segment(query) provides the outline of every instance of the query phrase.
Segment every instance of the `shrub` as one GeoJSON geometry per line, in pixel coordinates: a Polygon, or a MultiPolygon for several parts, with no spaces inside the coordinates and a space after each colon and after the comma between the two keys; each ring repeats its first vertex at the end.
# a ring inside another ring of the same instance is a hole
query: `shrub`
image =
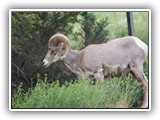
{"type": "Polygon", "coordinates": [[[58,81],[48,84],[50,83],[44,82],[47,80],[42,80],[38,79],[38,82],[36,86],[24,94],[20,86],[17,92],[15,91],[12,96],[12,108],[65,108],[129,108],[133,106],[133,103],[135,107],[139,107],[141,103],[142,92],[142,88],[140,84],[130,75],[127,77],[123,77],[117,78],[117,77],[106,80],[102,83],[98,83],[94,85],[91,85],[88,80],[83,80],[79,79],[73,83],[69,82],[70,83],[67,82],[63,85],[60,88],[60,85],[58,81]]]}

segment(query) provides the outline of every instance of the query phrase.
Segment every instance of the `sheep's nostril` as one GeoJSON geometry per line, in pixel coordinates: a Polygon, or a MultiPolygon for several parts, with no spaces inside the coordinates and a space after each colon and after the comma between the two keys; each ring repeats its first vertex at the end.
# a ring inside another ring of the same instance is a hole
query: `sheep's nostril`
{"type": "Polygon", "coordinates": [[[42,65],[46,68],[51,64],[46,60],[44,59],[42,63],[42,65]]]}
{"type": "Polygon", "coordinates": [[[46,64],[45,60],[44,59],[43,62],[41,63],[44,67],[46,64]]]}

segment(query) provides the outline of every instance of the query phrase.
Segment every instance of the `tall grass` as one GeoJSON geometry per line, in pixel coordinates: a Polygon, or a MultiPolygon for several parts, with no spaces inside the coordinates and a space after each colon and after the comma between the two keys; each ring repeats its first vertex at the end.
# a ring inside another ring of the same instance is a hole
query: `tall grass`
{"type": "Polygon", "coordinates": [[[142,89],[141,85],[130,75],[126,77],[114,78],[113,78],[106,80],[102,83],[98,83],[92,86],[88,80],[83,80],[79,79],[73,83],[67,83],[63,85],[60,88],[59,82],[57,81],[49,84],[39,79],[37,85],[33,88],[32,88],[26,93],[24,93],[20,85],[18,92],[14,92],[12,98],[12,108],[129,108],[133,106],[134,105],[136,105],[136,107],[139,107],[141,103],[142,89]]]}
{"type": "MultiPolygon", "coordinates": [[[[94,84],[96,85],[91,85],[88,80],[82,80],[81,78],[77,79],[75,83],[67,83],[61,86],[58,81],[51,83],[47,83],[47,77],[45,80],[41,80],[38,76],[38,82],[34,88],[29,88],[28,92],[24,92],[22,88],[22,83],[19,87],[18,90],[13,92],[12,97],[12,108],[122,108],[139,107],[142,102],[142,98],[143,94],[142,87],[137,81],[137,80],[130,75],[129,76],[117,78],[118,77],[107,79],[102,83],[94,84]]],[[[109,21],[109,25],[107,29],[109,29],[109,39],[113,39],[124,36],[128,35],[126,12],[95,12],[96,18],[97,16],[97,21],[102,19],[107,16],[109,21]]],[[[133,12],[135,35],[148,44],[148,12],[133,12]]],[[[144,71],[146,76],[148,76],[148,58],[144,64],[144,71]]],[[[78,50],[84,41],[73,42],[73,44],[78,50]]],[[[78,31],[79,27],[74,27],[76,28],[75,32],[78,31]]]]}

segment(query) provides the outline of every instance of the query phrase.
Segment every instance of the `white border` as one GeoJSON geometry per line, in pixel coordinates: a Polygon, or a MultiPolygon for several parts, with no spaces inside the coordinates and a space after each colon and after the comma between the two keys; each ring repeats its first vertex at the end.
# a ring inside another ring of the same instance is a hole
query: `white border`
{"type": "Polygon", "coordinates": [[[12,111],[150,111],[151,109],[151,10],[149,9],[10,9],[9,12],[9,110],[12,111]],[[22,12],[29,11],[37,11],[35,12],[44,11],[56,11],[60,12],[67,11],[69,12],[74,11],[78,12],[82,11],[103,12],[125,12],[129,11],[138,12],[148,12],[149,14],[149,45],[149,109],[118,109],[114,108],[116,109],[12,109],[11,106],[11,12],[15,12],[13,11],[24,11],[22,12]]]}
{"type": "Polygon", "coordinates": [[[31,11],[29,12],[34,11],[39,12],[43,11],[43,12],[47,11],[45,12],[52,11],[65,12],[63,11],[69,12],[73,11],[78,12],[87,11],[85,12],[90,11],[95,12],[93,11],[97,12],[95,11],[100,12],[119,12],[117,11],[121,12],[125,12],[130,11],[139,12],[143,11],[141,12],[150,12],[151,14],[151,10],[149,9],[10,9],[9,12],[16,11],[25,11],[23,12],[27,11],[31,11]]]}
{"type": "Polygon", "coordinates": [[[12,12],[10,9],[9,14],[9,110],[11,110],[11,12],[12,12]]]}

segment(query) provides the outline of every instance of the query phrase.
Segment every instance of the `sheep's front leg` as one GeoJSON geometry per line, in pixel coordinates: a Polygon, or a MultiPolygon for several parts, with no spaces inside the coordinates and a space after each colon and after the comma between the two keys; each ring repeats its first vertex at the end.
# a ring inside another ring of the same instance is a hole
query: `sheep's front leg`
{"type": "Polygon", "coordinates": [[[104,78],[103,69],[101,69],[97,70],[97,71],[94,75],[95,80],[99,82],[103,82],[104,80],[104,78]]]}

